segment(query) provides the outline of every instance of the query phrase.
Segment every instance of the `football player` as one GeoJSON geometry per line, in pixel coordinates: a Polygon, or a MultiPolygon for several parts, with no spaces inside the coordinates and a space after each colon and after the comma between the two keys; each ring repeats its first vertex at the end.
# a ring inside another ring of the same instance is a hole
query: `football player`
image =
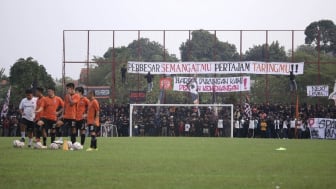
{"type": "Polygon", "coordinates": [[[85,121],[86,114],[89,102],[88,97],[87,99],[84,95],[83,97],[84,90],[83,87],[77,87],[75,90],[75,91],[80,97],[80,99],[78,103],[77,104],[76,121],[76,126],[77,130],[79,130],[81,134],[81,145],[83,146],[85,142],[85,136],[86,132],[85,121]]]}
{"type": "MultiPolygon", "coordinates": [[[[68,131],[71,127],[71,142],[74,143],[76,142],[76,132],[77,134],[76,125],[76,121],[77,103],[78,103],[80,99],[80,95],[77,93],[75,93],[75,86],[73,83],[69,83],[67,84],[66,85],[66,89],[67,93],[64,98],[64,102],[63,121],[64,125],[63,126],[63,135],[67,137],[68,135],[68,131]]],[[[58,143],[62,143],[62,138],[59,138],[59,141],[57,141],[58,143]]]]}
{"type": "Polygon", "coordinates": [[[28,143],[28,147],[31,147],[32,143],[33,132],[34,128],[34,124],[36,105],[37,99],[33,97],[33,92],[30,88],[25,91],[26,97],[21,100],[19,107],[19,111],[22,116],[21,121],[20,119],[21,138],[21,142],[25,142],[25,133],[26,129],[27,129],[29,141],[28,143]]]}
{"type": "Polygon", "coordinates": [[[90,151],[97,150],[97,143],[96,132],[98,129],[100,123],[99,122],[99,113],[100,109],[98,101],[96,100],[94,91],[89,91],[88,94],[88,98],[90,101],[88,106],[87,119],[87,123],[89,127],[90,137],[91,135],[91,141],[90,148],[87,149],[87,151],[90,151]]]}

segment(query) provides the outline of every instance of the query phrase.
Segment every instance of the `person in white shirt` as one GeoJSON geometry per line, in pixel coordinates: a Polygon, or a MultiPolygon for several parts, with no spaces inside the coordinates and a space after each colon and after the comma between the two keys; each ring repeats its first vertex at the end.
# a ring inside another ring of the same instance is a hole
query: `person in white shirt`
{"type": "Polygon", "coordinates": [[[248,135],[248,137],[254,138],[255,130],[257,127],[258,121],[254,116],[253,118],[249,120],[248,135]]]}
{"type": "Polygon", "coordinates": [[[24,142],[25,142],[25,132],[27,128],[28,136],[29,140],[28,147],[31,147],[32,143],[33,132],[34,128],[34,122],[36,106],[37,99],[33,97],[33,91],[30,89],[25,90],[26,98],[23,98],[20,103],[19,107],[19,111],[22,116],[21,117],[20,123],[21,135],[21,141],[24,142]]]}
{"type": "Polygon", "coordinates": [[[296,119],[293,117],[290,121],[290,129],[289,134],[290,132],[290,138],[295,138],[295,131],[296,123],[296,119]]]}
{"type": "Polygon", "coordinates": [[[185,136],[189,136],[189,131],[191,126],[189,120],[187,120],[184,127],[185,131],[185,136]]]}
{"type": "Polygon", "coordinates": [[[283,123],[282,131],[283,135],[283,139],[287,139],[288,137],[288,125],[287,127],[288,123],[288,120],[284,120],[283,123]]]}
{"type": "Polygon", "coordinates": [[[275,134],[277,138],[280,138],[279,131],[280,133],[280,120],[277,116],[274,120],[274,128],[275,134]]]}
{"type": "Polygon", "coordinates": [[[218,120],[217,124],[217,128],[218,130],[217,134],[219,137],[223,136],[223,126],[224,128],[223,123],[223,119],[220,117],[218,120]]]}
{"type": "Polygon", "coordinates": [[[301,133],[302,129],[301,131],[303,123],[302,122],[301,118],[299,117],[296,123],[296,127],[295,130],[296,136],[294,137],[299,138],[301,138],[302,132],[301,133]]]}
{"type": "Polygon", "coordinates": [[[234,135],[235,137],[239,137],[239,130],[240,124],[239,120],[235,120],[234,123],[234,132],[235,130],[234,135]]]}

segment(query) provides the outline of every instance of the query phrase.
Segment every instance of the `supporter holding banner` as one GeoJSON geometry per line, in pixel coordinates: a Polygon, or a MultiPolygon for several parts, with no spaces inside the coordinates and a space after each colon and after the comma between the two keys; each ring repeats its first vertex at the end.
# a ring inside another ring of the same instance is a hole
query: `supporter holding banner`
{"type": "Polygon", "coordinates": [[[288,75],[292,67],[295,68],[292,74],[299,75],[303,74],[304,66],[303,62],[298,63],[280,62],[266,62],[248,61],[226,62],[134,62],[130,61],[128,64],[127,73],[133,73],[146,74],[149,72],[154,75],[155,74],[219,74],[261,74],[284,75],[288,75]]]}
{"type": "Polygon", "coordinates": [[[330,139],[336,139],[336,119],[324,118],[310,118],[308,121],[308,125],[310,129],[311,137],[311,138],[330,139]]]}
{"type": "MultiPolygon", "coordinates": [[[[243,76],[241,77],[236,77],[214,78],[206,78],[200,77],[196,78],[197,87],[197,91],[200,92],[230,92],[245,91],[249,91],[250,89],[250,77],[248,76],[243,76]]],[[[174,85],[173,90],[176,91],[190,91],[190,87],[188,86],[191,80],[193,80],[193,77],[174,77],[174,85]]]]}

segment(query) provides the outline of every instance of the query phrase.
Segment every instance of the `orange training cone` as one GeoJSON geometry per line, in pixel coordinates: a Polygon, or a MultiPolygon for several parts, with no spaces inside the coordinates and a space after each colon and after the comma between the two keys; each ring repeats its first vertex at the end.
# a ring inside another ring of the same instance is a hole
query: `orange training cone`
{"type": "Polygon", "coordinates": [[[68,151],[69,149],[68,143],[67,140],[64,140],[63,143],[63,149],[64,151],[68,151]]]}

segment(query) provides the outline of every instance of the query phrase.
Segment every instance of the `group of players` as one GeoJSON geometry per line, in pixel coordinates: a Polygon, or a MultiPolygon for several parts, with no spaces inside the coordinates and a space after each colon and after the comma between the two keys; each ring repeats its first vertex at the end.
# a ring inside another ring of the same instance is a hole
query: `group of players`
{"type": "Polygon", "coordinates": [[[66,94],[63,99],[55,95],[55,89],[52,87],[47,88],[47,96],[44,96],[44,89],[40,87],[37,87],[35,93],[35,98],[32,89],[26,90],[26,97],[22,99],[19,106],[19,110],[22,116],[20,121],[21,137],[21,142],[25,142],[26,132],[27,130],[28,142],[28,147],[32,147],[33,138],[35,134],[35,142],[41,142],[41,136],[43,144],[41,148],[47,148],[47,138],[49,134],[52,142],[50,143],[63,144],[62,136],[68,137],[69,133],[67,132],[70,130],[71,143],[75,143],[76,141],[77,132],[80,131],[81,145],[83,146],[85,142],[86,130],[88,126],[91,139],[91,144],[87,151],[97,150],[97,144],[96,131],[100,124],[99,121],[99,115],[100,107],[95,95],[94,91],[88,91],[87,97],[84,96],[84,87],[77,87],[72,83],[68,83],[66,86],[66,94]]]}

